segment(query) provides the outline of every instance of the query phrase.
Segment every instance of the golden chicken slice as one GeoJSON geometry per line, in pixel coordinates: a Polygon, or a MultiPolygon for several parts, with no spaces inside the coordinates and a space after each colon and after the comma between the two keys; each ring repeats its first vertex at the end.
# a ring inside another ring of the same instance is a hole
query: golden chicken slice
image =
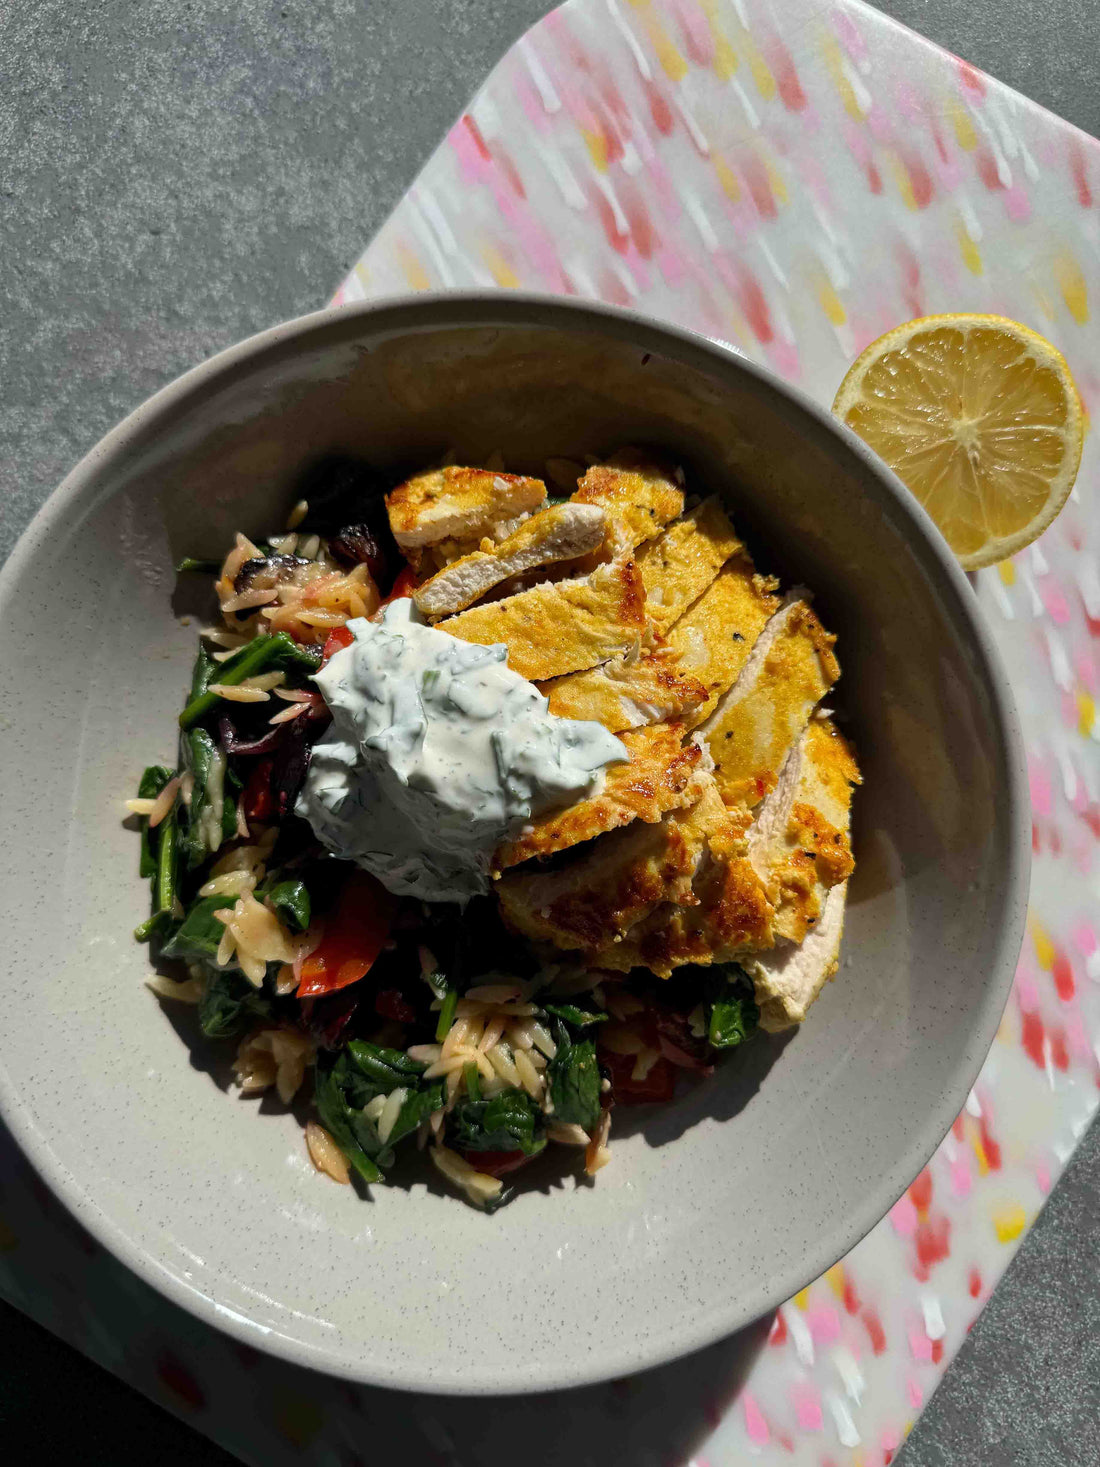
{"type": "Polygon", "coordinates": [[[847,882],[843,881],[828,890],[817,923],[801,943],[781,941],[769,951],[743,955],[739,959],[753,980],[762,1029],[775,1032],[801,1022],[826,982],[837,971],[844,922],[847,882]]]}
{"type": "Polygon", "coordinates": [[[476,541],[500,523],[542,507],[548,495],[542,480],[484,469],[449,466],[414,476],[385,496],[391,530],[401,549],[413,550],[445,540],[476,541]]]}
{"type": "Polygon", "coordinates": [[[609,523],[608,538],[616,553],[632,549],[655,536],[670,522],[683,513],[684,491],[671,472],[639,450],[627,448],[616,453],[605,462],[589,468],[572,497],[572,502],[600,505],[607,512],[609,523]]]}
{"type": "Polygon", "coordinates": [[[606,517],[600,506],[568,503],[549,507],[525,520],[516,531],[498,544],[458,558],[415,590],[412,596],[423,615],[432,619],[459,613],[508,579],[544,566],[579,558],[597,549],[604,541],[606,517]]]}
{"type": "Polygon", "coordinates": [[[692,878],[703,847],[704,833],[691,819],[692,809],[672,810],[655,824],[635,823],[597,837],[558,869],[549,872],[514,870],[501,877],[495,887],[504,920],[516,931],[536,941],[547,941],[564,950],[601,950],[666,900],[693,902],[692,878]]]}
{"type": "Polygon", "coordinates": [[[609,766],[600,793],[562,810],[551,811],[535,820],[517,839],[500,847],[493,863],[500,870],[569,848],[636,820],[654,824],[669,810],[696,803],[702,790],[695,775],[705,759],[699,743],[682,743],[684,728],[678,724],[660,724],[624,733],[621,740],[630,755],[629,762],[609,766]]]}
{"type": "Polygon", "coordinates": [[[663,979],[685,964],[709,964],[729,961],[748,949],[768,948],[772,942],[772,909],[763,884],[745,854],[746,820],[727,808],[713,784],[692,811],[693,828],[704,840],[692,887],[692,900],[685,902],[677,892],[630,928],[620,940],[614,941],[591,956],[591,966],[625,972],[644,967],[663,979]]]}
{"type": "Polygon", "coordinates": [[[772,617],[754,646],[738,678],[700,729],[714,759],[716,780],[725,803],[751,810],[775,784],[792,747],[797,743],[815,707],[840,674],[832,649],[834,638],[827,633],[806,601],[790,601],[772,617]]]}
{"type": "Polygon", "coordinates": [[[776,910],[774,929],[777,938],[801,943],[818,921],[829,890],[847,879],[853,868],[849,837],[850,804],[854,789],[861,781],[852,751],[829,717],[813,717],[784,765],[775,788],[763,799],[748,837],[748,857],[766,885],[776,910]]]}
{"type": "Polygon", "coordinates": [[[690,714],[704,702],[707,693],[700,680],[679,671],[680,655],[669,647],[660,646],[641,653],[616,657],[594,668],[540,683],[540,691],[548,698],[550,711],[558,716],[598,721],[614,733],[690,714]]]}
{"type": "Polygon", "coordinates": [[[662,636],[702,594],[715,579],[724,563],[744,548],[718,499],[711,497],[670,525],[664,532],[641,547],[637,559],[647,594],[647,615],[655,628],[662,636]]]}
{"type": "Polygon", "coordinates": [[[634,559],[608,561],[586,577],[542,584],[509,597],[479,605],[437,624],[439,629],[464,640],[483,645],[505,644],[508,649],[508,666],[534,682],[592,667],[635,646],[645,627],[645,592],[634,559]]]}
{"type": "Polygon", "coordinates": [[[678,672],[699,679],[706,691],[706,697],[687,720],[692,728],[703,721],[738,677],[767,622],[781,604],[775,593],[776,581],[756,574],[748,557],[739,553],[729,560],[702,595],[670,629],[665,642],[679,657],[678,672]]]}

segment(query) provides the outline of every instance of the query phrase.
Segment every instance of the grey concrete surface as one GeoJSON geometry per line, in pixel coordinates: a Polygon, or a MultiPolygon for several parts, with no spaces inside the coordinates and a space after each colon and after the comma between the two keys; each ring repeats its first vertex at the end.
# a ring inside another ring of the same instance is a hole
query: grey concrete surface
{"type": "MultiPolygon", "coordinates": [[[[540,0],[127,0],[0,0],[0,555],[6,554],[31,515],[71,464],[129,409],[184,368],[250,332],[321,304],[407,186],[465,100],[514,38],[550,7],[540,0]]],[[[1100,1462],[1100,1130],[1094,1128],[897,1461],[905,1467],[1069,1467],[1100,1462]]],[[[1092,0],[883,0],[881,8],[1091,131],[1100,131],[1100,94],[1095,83],[1100,7],[1092,0]]],[[[65,1347],[35,1337],[34,1347],[53,1354],[23,1385],[14,1409],[32,1423],[51,1409],[59,1381],[91,1405],[110,1396],[109,1382],[65,1347]]],[[[165,1417],[174,1460],[212,1460],[204,1443],[165,1417]]],[[[147,1436],[115,1466],[147,1457],[147,1436]]],[[[18,1429],[8,1391],[4,1432],[18,1429]]]]}

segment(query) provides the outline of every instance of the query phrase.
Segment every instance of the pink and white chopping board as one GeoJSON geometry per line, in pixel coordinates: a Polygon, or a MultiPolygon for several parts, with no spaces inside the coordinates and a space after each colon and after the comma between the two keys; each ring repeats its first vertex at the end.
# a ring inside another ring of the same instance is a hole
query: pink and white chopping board
{"type": "MultiPolygon", "coordinates": [[[[609,299],[705,332],[764,362],[827,404],[853,356],[882,331],[915,315],[946,310],[1000,311],[1033,325],[1064,349],[1093,415],[1100,399],[1092,312],[1100,291],[1100,144],[854,0],[569,0],[508,52],[339,290],[338,302],[417,288],[518,287],[609,299]]],[[[1071,505],[1039,544],[975,580],[1011,673],[1024,722],[1031,775],[1035,855],[1030,927],[1012,998],[986,1066],[949,1136],[892,1213],[848,1256],[756,1330],[676,1366],[583,1392],[492,1405],[394,1395],[310,1375],[231,1342],[160,1299],[93,1244],[6,1148],[0,1202],[0,1293],[248,1462],[358,1465],[379,1459],[489,1467],[513,1461],[518,1443],[544,1442],[534,1461],[735,1467],[745,1461],[863,1467],[890,1462],[1095,1111],[1100,1093],[1100,514],[1097,448],[1090,437],[1071,505]]]]}

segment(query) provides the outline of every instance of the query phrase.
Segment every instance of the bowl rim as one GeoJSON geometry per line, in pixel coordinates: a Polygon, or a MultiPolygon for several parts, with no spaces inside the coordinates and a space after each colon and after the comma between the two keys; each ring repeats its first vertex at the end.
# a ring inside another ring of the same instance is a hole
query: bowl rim
{"type": "Polygon", "coordinates": [[[627,308],[546,294],[490,289],[404,293],[324,308],[277,324],[226,348],[172,380],[133,410],[80,459],[40,507],[0,568],[0,626],[16,578],[72,502],[111,464],[157,432],[164,417],[217,389],[239,369],[253,370],[267,357],[320,345],[327,334],[352,340],[364,331],[410,331],[493,325],[588,327],[707,372],[741,374],[783,398],[860,463],[896,514],[912,528],[912,550],[965,642],[976,652],[975,676],[984,682],[995,727],[1011,836],[1005,859],[1004,923],[989,954],[988,975],[974,1017],[969,1063],[961,1067],[956,1085],[930,1102],[929,1111],[898,1159],[851,1210],[847,1227],[835,1229],[824,1243],[761,1285],[742,1304],[720,1300],[712,1310],[633,1349],[626,1344],[595,1366],[489,1384],[405,1371],[396,1374],[343,1353],[288,1338],[219,1303],[129,1238],[125,1228],[109,1217],[53,1151],[0,1060],[0,1116],[33,1167],[63,1204],[109,1253],[151,1287],[204,1322],[252,1347],[303,1367],[369,1385],[441,1395],[511,1395],[584,1386],[664,1364],[725,1338],[790,1298],[850,1251],[884,1217],[931,1157],[959,1112],[987,1056],[1007,1002],[1024,933],[1031,860],[1030,811],[1023,740],[1007,672],[967,577],[927,513],[896,476],[861,439],[806,393],[723,341],[627,308]]]}

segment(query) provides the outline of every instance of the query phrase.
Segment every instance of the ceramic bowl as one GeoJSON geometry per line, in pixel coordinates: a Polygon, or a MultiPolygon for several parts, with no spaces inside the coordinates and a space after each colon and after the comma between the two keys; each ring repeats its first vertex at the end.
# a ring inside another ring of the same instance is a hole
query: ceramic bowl
{"type": "Polygon", "coordinates": [[[0,1064],[2,1114],[36,1167],[92,1234],[170,1298],[240,1339],[308,1366],[379,1384],[453,1392],[511,1392],[583,1383],[653,1365],[716,1339],[776,1306],[850,1249],[915,1177],[961,1107],[997,1028],[1022,936],[1029,842],[1019,737],[1008,688],[968,585],[926,515],[857,439],[768,372],[705,340],[614,309],[501,294],[424,297],[328,311],[268,331],[199,366],[140,407],[74,469],[27,530],[0,577],[0,679],[10,692],[0,725],[1,870],[8,938],[0,1064]],[[539,473],[547,456],[577,456],[640,440],[667,445],[689,466],[692,488],[720,491],[763,568],[812,587],[845,671],[836,696],[866,776],[855,803],[855,871],[841,969],[797,1033],[756,1043],[712,1078],[654,1114],[617,1115],[612,1162],[596,1179],[522,1192],[512,1204],[486,1217],[421,1178],[359,1196],[314,1172],[295,1116],[226,1091],[188,1012],[143,987],[149,954],[130,937],[148,904],[121,806],[145,763],[175,761],[174,724],[196,646],[196,624],[172,565],[183,554],[220,556],[236,528],[258,535],[283,523],[301,467],[328,449],[361,453],[384,467],[425,464],[450,449],[469,462],[501,449],[509,469],[539,473]]]}

